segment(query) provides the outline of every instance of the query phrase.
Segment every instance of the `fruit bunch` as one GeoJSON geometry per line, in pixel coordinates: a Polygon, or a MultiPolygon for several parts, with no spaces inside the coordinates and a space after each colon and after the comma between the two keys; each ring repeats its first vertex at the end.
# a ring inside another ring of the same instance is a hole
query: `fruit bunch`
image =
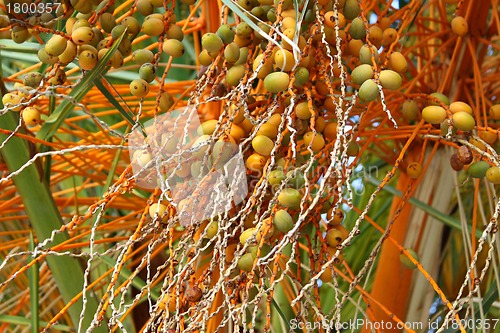
{"type": "MultiPolygon", "coordinates": [[[[430,79],[425,70],[435,63],[414,50],[426,40],[414,30],[429,24],[416,14],[414,27],[410,12],[420,13],[416,0],[403,9],[387,6],[383,9],[361,0],[267,0],[221,1],[225,5],[215,14],[206,10],[216,2],[187,0],[64,0],[51,14],[16,16],[6,12],[0,18],[0,37],[36,44],[38,65],[24,70],[2,97],[3,111],[17,113],[30,134],[50,147],[48,133],[59,139],[73,122],[65,119],[72,111],[63,101],[82,106],[103,136],[101,144],[130,145],[130,164],[119,154],[120,177],[98,202],[105,207],[121,196],[137,199],[141,206],[129,215],[140,223],[123,248],[147,248],[147,255],[132,257],[133,276],[148,268],[147,280],[151,284],[139,290],[129,306],[138,308],[140,296],[147,294],[154,299],[144,330],[183,329],[212,331],[227,324],[229,312],[236,324],[269,331],[270,321],[256,323],[257,313],[266,318],[272,315],[273,293],[289,293],[290,311],[302,311],[317,321],[331,302],[319,296],[318,285],[331,283],[337,286],[341,277],[350,296],[380,248],[353,274],[349,263],[356,260],[351,246],[367,221],[378,227],[368,216],[374,198],[398,171],[408,176],[410,185],[417,184],[426,174],[425,147],[429,142],[451,146],[450,168],[472,178],[486,178],[491,184],[500,184],[498,125],[500,106],[491,98],[480,107],[430,79]],[[356,208],[354,175],[369,164],[372,153],[391,166],[365,207],[356,208]],[[196,78],[180,88],[169,83],[178,69],[194,69],[196,78]],[[124,118],[107,125],[108,110],[94,98],[96,91],[110,101],[114,114],[124,118]],[[127,71],[120,84],[111,84],[109,75],[127,71]],[[213,185],[212,178],[221,174],[225,192],[213,185]],[[140,146],[134,147],[133,131],[143,137],[140,146]],[[161,253],[163,262],[151,264],[151,255],[161,253]],[[244,186],[233,187],[229,176],[237,177],[244,186]],[[207,25],[204,16],[217,18],[217,25],[207,25]],[[144,174],[152,188],[139,187],[144,174]],[[208,217],[196,213],[214,208],[208,217]],[[215,209],[215,203],[224,202],[224,209],[215,209]],[[309,310],[311,302],[318,305],[317,311],[309,310]],[[151,293],[150,285],[161,286],[151,293]]],[[[434,0],[444,18],[446,36],[432,37],[460,41],[469,38],[468,20],[461,15],[459,1],[447,0],[445,4],[434,0]],[[454,14],[446,14],[445,8],[454,8],[454,14]]],[[[104,299],[114,292],[115,279],[103,294],[99,309],[102,315],[110,305],[104,299]]],[[[90,206],[88,215],[72,222],[70,229],[80,225],[96,213],[98,206],[90,206]]],[[[418,267],[402,255],[405,267],[418,267]]],[[[442,56],[453,51],[443,42],[442,56]]],[[[105,319],[100,315],[91,324],[97,326],[105,319]]],[[[129,259],[128,255],[122,255],[120,265],[129,259]]],[[[102,221],[98,217],[92,230],[102,221]]],[[[335,309],[340,319],[341,306],[335,309]]],[[[411,249],[413,260],[419,256],[411,249]]]]}
{"type": "MultiPolygon", "coordinates": [[[[406,57],[401,52],[378,52],[382,46],[394,48],[398,42],[396,29],[391,27],[391,21],[383,17],[376,23],[368,24],[357,1],[325,2],[316,7],[312,1],[296,9],[292,1],[249,2],[244,6],[249,19],[242,19],[234,24],[223,24],[214,32],[205,33],[201,38],[202,49],[198,56],[199,63],[204,67],[200,74],[201,83],[191,97],[206,104],[196,105],[201,121],[193,147],[207,141],[206,149],[197,152],[197,162],[205,157],[214,160],[222,155],[217,143],[228,142],[236,144],[226,158],[239,149],[244,158],[251,200],[259,200],[258,206],[245,204],[232,208],[230,220],[217,216],[207,221],[194,222],[194,239],[202,244],[210,244],[214,255],[221,257],[232,272],[242,271],[247,282],[264,273],[265,266],[260,262],[288,254],[290,242],[311,240],[322,250],[315,264],[317,271],[309,274],[327,284],[334,276],[333,266],[339,267],[343,260],[342,250],[357,231],[352,232],[341,224],[350,201],[349,175],[360,152],[355,117],[361,116],[368,103],[388,99],[401,88],[409,66],[406,57]],[[224,251],[219,250],[221,244],[227,244],[224,251]]],[[[162,198],[150,207],[150,218],[169,226],[172,222],[169,212],[172,208],[182,214],[184,200],[175,207],[162,198]]],[[[177,173],[177,182],[184,183],[200,175],[197,167],[182,174],[177,173]]],[[[170,302],[162,308],[175,312],[175,304],[170,302]]],[[[386,109],[386,116],[397,124],[391,111],[386,109]]],[[[172,57],[182,54],[175,49],[170,53],[162,49],[172,57]]],[[[187,307],[192,301],[180,302],[187,307]]]]}

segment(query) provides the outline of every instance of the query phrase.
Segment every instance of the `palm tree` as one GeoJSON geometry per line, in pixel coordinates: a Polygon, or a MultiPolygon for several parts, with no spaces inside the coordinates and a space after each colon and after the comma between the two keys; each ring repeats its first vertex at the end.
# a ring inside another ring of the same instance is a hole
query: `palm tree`
{"type": "Polygon", "coordinates": [[[157,332],[325,332],[338,330],[362,332],[498,331],[500,277],[497,233],[499,167],[498,150],[499,42],[498,3],[473,0],[388,1],[324,0],[219,0],[105,0],[45,2],[0,1],[0,46],[3,109],[0,113],[1,191],[0,331],[157,332]]]}

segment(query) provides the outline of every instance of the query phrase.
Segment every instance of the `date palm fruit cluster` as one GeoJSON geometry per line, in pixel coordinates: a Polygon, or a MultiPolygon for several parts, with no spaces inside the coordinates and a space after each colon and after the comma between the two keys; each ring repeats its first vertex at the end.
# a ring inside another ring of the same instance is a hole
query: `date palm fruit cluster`
{"type": "MultiPolygon", "coordinates": [[[[309,5],[294,9],[293,1],[283,1],[280,11],[277,1],[244,1],[240,4],[248,11],[248,15],[260,19],[253,25],[241,20],[235,24],[221,24],[215,32],[204,34],[201,38],[202,51],[198,57],[200,63],[211,68],[213,73],[221,73],[223,78],[218,84],[224,86],[227,92],[253,78],[268,96],[262,97],[252,93],[247,96],[251,115],[262,113],[270,95],[274,98],[276,107],[268,119],[255,126],[246,115],[243,107],[232,104],[225,106],[232,121],[225,140],[238,144],[249,137],[251,145],[245,164],[251,177],[266,176],[266,181],[274,188],[282,187],[277,195],[277,208],[268,221],[269,228],[261,232],[287,232],[293,227],[294,215],[299,209],[304,197],[304,182],[300,181],[289,187],[298,176],[294,170],[304,165],[306,160],[297,158],[295,166],[286,163],[292,132],[300,150],[304,154],[327,155],[337,138],[337,109],[342,107],[334,96],[347,86],[359,97],[359,105],[380,99],[380,93],[401,90],[409,64],[404,54],[396,51],[386,52],[387,47],[398,43],[398,33],[389,17],[380,17],[377,22],[370,24],[360,15],[361,9],[355,0],[338,1],[335,11],[334,1],[320,1],[317,9],[310,0],[309,5]],[[270,34],[280,41],[277,45],[269,42],[270,34]],[[274,167],[266,169],[272,157],[277,160],[274,167]],[[322,26],[316,23],[316,9],[320,14],[322,26]],[[286,109],[293,105],[291,115],[285,115],[286,109]]],[[[133,50],[132,43],[137,36],[162,37],[160,51],[174,58],[184,55],[184,33],[176,23],[176,16],[170,11],[163,13],[163,1],[139,0],[134,4],[137,15],[129,15],[118,22],[113,14],[115,7],[111,1],[64,1],[53,15],[34,16],[27,19],[28,26],[14,25],[11,38],[17,42],[25,42],[36,30],[31,27],[37,25],[52,27],[59,20],[64,20],[64,29],[52,35],[38,52],[39,61],[54,67],[46,77],[36,72],[27,74],[18,90],[5,95],[2,102],[7,105],[19,105],[31,89],[37,89],[46,84],[63,85],[66,81],[65,66],[75,61],[83,72],[92,70],[115,42],[122,39],[108,64],[114,68],[121,68],[125,56],[130,56],[139,69],[139,78],[130,82],[130,94],[140,98],[146,97],[153,82],[157,79],[157,55],[147,48],[133,50]]],[[[403,119],[411,121],[420,117],[430,124],[451,124],[453,129],[462,132],[470,132],[476,127],[471,107],[463,102],[450,103],[444,94],[432,94],[429,104],[420,111],[416,102],[412,100],[404,101],[402,109],[403,119]]],[[[28,127],[40,123],[40,111],[34,106],[16,106],[13,111],[22,111],[23,118],[28,127]]],[[[200,127],[200,141],[221,133],[214,133],[217,121],[209,118],[200,127]]],[[[454,32],[461,37],[468,32],[463,18],[455,17],[451,23],[454,32]]],[[[173,104],[173,97],[164,91],[160,99],[160,110],[166,112],[173,104]]],[[[407,170],[414,179],[421,174],[421,165],[413,164],[407,170]]],[[[347,145],[346,155],[355,156],[359,149],[354,141],[347,145]]],[[[147,154],[138,154],[142,164],[147,164],[152,157],[147,154]]],[[[1,17],[0,25],[8,26],[8,18],[1,17]]],[[[455,170],[463,162],[453,157],[455,170]]],[[[332,204],[322,197],[321,205],[332,204]]],[[[190,173],[198,173],[193,167],[190,173]]]]}
{"type": "MultiPolygon", "coordinates": [[[[264,178],[270,189],[268,207],[271,213],[256,223],[246,225],[239,238],[241,245],[249,244],[247,253],[238,260],[238,267],[244,271],[251,271],[255,266],[257,257],[267,255],[274,244],[289,231],[294,229],[300,232],[304,227],[296,227],[301,204],[305,207],[309,204],[304,178],[312,175],[295,172],[306,164],[306,159],[297,158],[295,166],[287,162],[291,140],[297,140],[299,150],[305,156],[328,156],[337,138],[338,121],[336,111],[339,105],[334,96],[347,86],[360,100],[354,107],[359,107],[401,90],[411,65],[404,54],[397,51],[387,52],[389,46],[398,44],[399,34],[389,18],[381,16],[376,23],[369,24],[361,17],[358,1],[339,1],[335,13],[332,1],[320,1],[318,9],[324,24],[321,28],[314,24],[315,14],[313,7],[303,7],[296,11],[291,1],[280,2],[282,11],[278,14],[277,1],[244,1],[239,3],[257,19],[254,26],[243,20],[233,25],[223,24],[214,32],[203,35],[201,39],[202,50],[198,57],[201,64],[209,68],[203,75],[223,75],[213,86],[223,85],[226,91],[253,86],[246,97],[246,111],[231,104],[223,106],[223,112],[232,122],[227,131],[237,144],[248,138],[251,146],[245,155],[249,177],[264,178]],[[269,107],[269,98],[273,99],[274,111],[259,119],[258,125],[253,125],[245,114],[260,115],[269,107]],[[267,36],[276,36],[279,44],[271,43],[267,36]],[[289,181],[300,174],[298,182],[289,181]],[[272,25],[280,21],[278,27],[272,25]]],[[[444,94],[432,93],[423,109],[414,99],[403,102],[400,122],[422,119],[433,125],[451,126],[454,134],[468,136],[475,128],[476,124],[471,107],[462,101],[450,103],[444,94]]],[[[340,223],[344,214],[342,210],[332,208],[332,202],[321,198],[318,212],[327,213],[329,223],[323,226],[325,243],[332,257],[350,232],[340,223]]],[[[463,18],[457,17],[452,22],[453,32],[462,37],[468,33],[463,18]]],[[[413,161],[406,170],[411,178],[418,179],[423,171],[423,165],[413,161]]],[[[500,182],[500,170],[496,167],[481,170],[491,182],[493,178],[500,182]]],[[[347,156],[356,156],[360,149],[353,140],[345,151],[347,156]]],[[[217,233],[217,221],[208,223],[206,234],[209,239],[217,233]]],[[[321,277],[326,281],[331,280],[331,270],[326,270],[321,277]]],[[[216,123],[210,118],[201,127],[212,127],[216,123]]],[[[342,253],[334,255],[341,261],[342,253]]],[[[218,136],[213,131],[204,134],[218,136]]],[[[311,184],[319,179],[312,177],[311,184]]]]}
{"type": "MultiPolygon", "coordinates": [[[[468,175],[474,178],[481,178],[486,177],[491,183],[496,184],[500,183],[500,172],[498,166],[491,166],[486,160],[482,160],[481,155],[481,151],[487,151],[486,144],[499,151],[498,138],[496,131],[483,129],[476,129],[475,115],[471,106],[465,102],[459,101],[451,102],[447,96],[437,92],[429,95],[429,99],[422,104],[426,105],[420,111],[420,107],[415,100],[405,100],[400,108],[404,119],[411,122],[420,119],[434,126],[439,126],[441,135],[446,136],[451,134],[453,139],[462,139],[468,141],[470,147],[460,144],[455,152],[450,158],[450,165],[453,170],[460,171],[466,168],[468,175]],[[472,148],[476,150],[474,154],[472,148]]],[[[408,165],[407,170],[408,175],[412,178],[418,178],[422,171],[422,167],[419,163],[415,162],[408,165]]],[[[498,105],[493,105],[488,114],[490,119],[493,121],[497,120],[496,112],[499,110],[498,105]]]]}
{"type": "MultiPolygon", "coordinates": [[[[404,53],[398,52],[399,33],[395,19],[383,15],[370,24],[362,14],[359,0],[337,0],[299,1],[299,9],[292,0],[246,0],[237,2],[246,11],[248,18],[222,24],[214,31],[205,33],[199,40],[202,48],[196,59],[204,67],[199,78],[207,83],[201,95],[205,98],[229,96],[208,112],[200,112],[202,123],[197,130],[198,138],[192,146],[209,140],[214,144],[211,148],[198,151],[198,159],[210,154],[213,160],[234,153],[241,144],[251,193],[263,191],[258,200],[261,209],[252,209],[240,222],[232,226],[233,233],[226,250],[226,261],[234,257],[237,248],[246,248],[237,261],[237,267],[244,273],[252,272],[259,258],[265,257],[286,236],[304,236],[316,233],[324,249],[322,263],[333,259],[334,265],[343,262],[342,249],[350,231],[344,225],[343,195],[335,192],[344,189],[342,170],[333,176],[325,177],[326,171],[308,162],[313,158],[329,164],[333,150],[345,165],[358,156],[361,148],[355,137],[344,132],[346,120],[341,118],[344,110],[349,107],[361,113],[369,103],[380,103],[404,91],[406,78],[414,68],[404,53]],[[318,183],[326,177],[324,194],[319,195],[318,183]],[[301,219],[301,212],[310,209],[307,220],[301,219]]],[[[187,41],[174,13],[162,7],[172,1],[156,0],[135,0],[130,14],[118,20],[114,13],[115,7],[112,1],[86,0],[67,0],[54,15],[27,19],[27,25],[17,24],[12,26],[12,40],[19,43],[26,41],[37,31],[34,26],[53,28],[59,21],[64,22],[63,28],[50,36],[38,52],[39,61],[51,68],[45,75],[36,72],[28,73],[14,91],[4,95],[2,101],[11,111],[20,112],[26,125],[33,126],[41,122],[40,110],[26,102],[34,94],[48,85],[63,86],[67,83],[66,66],[74,62],[84,74],[93,70],[115,43],[119,42],[107,65],[117,69],[123,67],[125,57],[130,57],[138,69],[139,78],[130,82],[130,94],[139,98],[151,97],[150,86],[160,82],[158,66],[160,55],[175,58],[184,56],[187,41]],[[159,48],[136,48],[136,39],[150,39],[158,42],[159,48]]],[[[473,145],[480,148],[482,143],[469,134],[477,132],[481,139],[490,144],[497,142],[497,136],[485,131],[476,130],[475,116],[470,105],[458,101],[451,103],[445,95],[433,92],[426,101],[405,100],[400,111],[389,110],[396,123],[413,122],[422,119],[432,126],[440,126],[455,135],[464,137],[473,145]]],[[[491,166],[463,144],[452,157],[451,166],[458,171],[468,165],[468,173],[473,177],[485,177],[494,184],[500,183],[500,169],[491,166]]],[[[219,220],[214,219],[199,223],[199,231],[205,240],[215,240],[220,230],[219,220]]],[[[148,207],[151,219],[165,222],[170,212],[170,205],[156,201],[148,207]]],[[[178,180],[199,176],[202,164],[197,163],[176,172],[178,180]]],[[[160,112],[168,112],[174,104],[173,95],[162,91],[158,100],[160,112]]],[[[466,20],[457,16],[451,23],[454,33],[461,37],[467,34],[466,20]]],[[[182,291],[189,302],[197,302],[203,297],[196,287],[182,291]]],[[[133,157],[143,167],[155,157],[143,150],[133,157]]],[[[406,170],[411,178],[419,178],[423,167],[414,161],[406,170]]],[[[174,312],[176,297],[168,294],[159,307],[174,312]]],[[[489,118],[500,121],[500,108],[493,106],[489,118]]],[[[326,269],[321,276],[322,281],[332,281],[332,269],[326,269]]],[[[0,26],[9,26],[8,19],[0,16],[0,26]]],[[[191,5],[196,1],[182,0],[185,5],[191,5]]]]}
{"type": "MultiPolygon", "coordinates": [[[[250,148],[245,155],[245,164],[250,180],[264,178],[270,190],[266,198],[270,213],[256,224],[247,223],[239,238],[240,244],[250,243],[246,254],[239,259],[238,267],[245,271],[251,271],[257,256],[255,246],[273,244],[295,227],[301,207],[310,204],[306,190],[305,177],[314,185],[322,175],[311,172],[305,175],[301,169],[306,163],[306,159],[299,155],[294,163],[287,163],[291,140],[295,140],[301,153],[305,155],[327,156],[337,138],[337,121],[335,112],[338,104],[334,96],[345,84],[358,91],[361,103],[373,101],[378,98],[380,91],[394,91],[400,89],[404,74],[409,68],[406,59],[400,52],[392,52],[385,65],[378,53],[378,47],[396,42],[397,32],[386,18],[370,26],[359,17],[360,9],[357,1],[340,2],[337,14],[333,11],[333,2],[324,2],[319,8],[324,25],[324,33],[314,23],[314,6],[303,7],[296,13],[292,2],[285,1],[280,19],[282,24],[275,32],[269,27],[278,20],[277,12],[278,6],[273,1],[244,3],[246,9],[262,21],[257,24],[258,30],[247,22],[241,21],[234,25],[222,24],[215,32],[204,34],[201,39],[202,50],[198,57],[201,64],[208,67],[205,75],[222,74],[222,79],[212,86],[216,88],[222,86],[226,92],[247,84],[249,79],[262,83],[246,96],[247,107],[231,102],[223,105],[222,111],[231,120],[230,127],[215,132],[217,119],[207,119],[201,125],[198,131],[201,140],[208,140],[211,135],[216,141],[224,137],[228,140],[239,144],[246,140],[250,148]],[[269,96],[275,101],[274,111],[265,119],[254,124],[246,114],[261,115],[268,107],[269,96]],[[329,65],[328,54],[335,56],[338,52],[342,53],[340,66],[329,65]],[[274,34],[282,38],[279,45],[274,45],[265,37],[274,34]],[[335,27],[339,27],[339,46],[335,33],[335,27]],[[347,76],[347,80],[339,80],[342,72],[347,76]],[[297,23],[303,13],[304,17],[302,24],[297,23]],[[327,39],[327,46],[322,42],[323,37],[327,39]]],[[[319,214],[326,213],[329,223],[324,223],[322,227],[325,231],[324,242],[330,250],[335,252],[348,235],[347,229],[340,224],[344,213],[339,207],[332,211],[333,198],[327,196],[318,200],[319,214]]],[[[163,51],[174,57],[182,54],[182,46],[176,40],[163,44],[163,51]]],[[[346,144],[345,156],[357,156],[359,149],[357,143],[353,141],[346,144]]],[[[206,228],[207,238],[213,237],[217,231],[217,222],[209,222],[206,228]]],[[[150,214],[153,219],[157,212],[166,212],[167,206],[156,203],[150,214]]],[[[262,249],[260,255],[265,255],[269,250],[262,249]]]]}
{"type": "MultiPolygon", "coordinates": [[[[287,163],[291,140],[296,140],[300,153],[306,155],[327,156],[337,140],[337,109],[343,107],[334,96],[346,88],[359,98],[358,106],[380,99],[381,95],[400,90],[409,67],[406,56],[396,51],[386,52],[389,46],[398,44],[398,33],[389,17],[380,17],[377,22],[370,24],[360,15],[361,9],[355,0],[338,1],[335,12],[334,1],[320,1],[317,9],[312,2],[295,10],[292,1],[283,1],[280,12],[276,1],[245,1],[240,3],[251,15],[260,19],[254,26],[243,20],[233,24],[221,24],[215,32],[203,34],[200,41],[203,49],[197,58],[200,64],[209,68],[206,75],[221,74],[222,80],[216,84],[227,92],[251,81],[262,83],[247,95],[247,109],[233,102],[222,107],[232,121],[229,128],[216,130],[217,119],[207,119],[200,125],[198,143],[211,139],[239,144],[248,139],[250,144],[244,162],[251,179],[265,178],[276,203],[268,217],[263,220],[260,228],[250,224],[241,234],[240,241],[245,244],[250,238],[254,247],[262,240],[277,239],[294,228],[301,205],[309,205],[304,177],[311,177],[310,183],[317,182],[321,175],[305,174],[298,170],[306,164],[306,159],[299,155],[293,163],[287,163]],[[268,108],[267,101],[270,96],[275,102],[274,112],[265,120],[254,124],[244,113],[258,115],[268,108]],[[322,26],[316,23],[316,9],[320,14],[322,26]],[[269,35],[280,41],[277,45],[269,42],[269,35]]],[[[75,61],[83,72],[92,70],[115,42],[122,39],[108,64],[115,68],[121,68],[124,57],[130,56],[138,69],[139,78],[130,82],[130,93],[139,98],[146,98],[154,81],[158,80],[157,67],[158,56],[148,48],[133,49],[132,44],[136,37],[161,38],[161,52],[174,59],[184,55],[184,34],[172,12],[159,13],[163,7],[163,1],[139,0],[135,4],[136,15],[127,16],[118,23],[113,13],[115,6],[107,1],[66,1],[53,20],[65,18],[65,29],[50,37],[37,54],[41,62],[55,67],[49,78],[33,73],[26,75],[24,85],[35,89],[45,84],[62,85],[66,82],[65,65],[75,61]],[[69,17],[75,10],[76,16],[69,17]]],[[[469,109],[459,102],[452,103],[448,110],[438,103],[432,102],[421,111],[421,118],[432,124],[442,124],[452,114],[452,127],[462,131],[471,131],[476,125],[469,109]]],[[[319,198],[320,211],[328,212],[328,222],[324,241],[334,250],[347,236],[347,231],[336,218],[342,210],[331,212],[332,198],[319,198]]],[[[415,101],[405,101],[402,110],[403,119],[412,120],[418,119],[420,111],[415,101]]],[[[32,106],[22,110],[26,125],[37,125],[41,114],[32,106]]],[[[159,102],[160,111],[167,112],[175,102],[169,93],[162,92],[159,102]]],[[[422,171],[422,165],[413,162],[406,170],[412,178],[418,178],[422,171]]],[[[167,206],[155,203],[150,209],[151,217],[165,214],[167,206]]],[[[357,156],[359,148],[354,140],[346,145],[345,156],[357,156]]],[[[198,176],[199,168],[194,167],[177,172],[177,176],[198,176]]],[[[146,165],[152,158],[151,154],[144,152],[135,156],[140,165],[146,165]]],[[[19,101],[17,92],[5,96],[5,102],[16,105],[19,101]]],[[[244,256],[239,267],[248,271],[254,262],[244,256]]],[[[207,236],[213,235],[217,224],[209,223],[207,229],[207,236]]],[[[256,251],[250,245],[248,254],[255,260],[256,251]]],[[[455,19],[451,25],[459,27],[460,20],[455,19]]],[[[212,153],[215,157],[223,152],[216,149],[212,153]]],[[[273,197],[268,195],[268,206],[273,197]]],[[[464,31],[456,28],[458,34],[464,31]]]]}
{"type": "MultiPolygon", "coordinates": [[[[156,79],[155,55],[147,49],[137,49],[132,55],[132,44],[135,38],[142,35],[151,36],[164,35],[163,51],[170,55],[182,53],[183,47],[181,42],[184,35],[181,28],[175,24],[176,18],[174,14],[169,16],[169,24],[165,27],[166,14],[154,13],[155,10],[163,9],[163,1],[137,1],[137,12],[141,15],[130,15],[125,17],[118,23],[114,15],[115,5],[108,0],[100,1],[64,1],[52,12],[39,15],[28,15],[24,23],[11,24],[8,15],[0,15],[0,27],[11,27],[11,35],[2,35],[1,38],[10,38],[17,43],[23,43],[35,35],[48,36],[37,54],[39,61],[54,68],[43,75],[37,71],[26,74],[22,85],[16,85],[16,90],[4,96],[4,104],[15,106],[25,102],[21,107],[13,107],[12,111],[20,111],[27,126],[33,126],[40,123],[40,113],[32,104],[26,112],[22,109],[35,93],[31,89],[42,89],[46,86],[63,86],[67,82],[66,65],[75,62],[82,71],[89,71],[95,68],[99,60],[105,56],[115,42],[121,39],[117,49],[113,53],[107,65],[118,70],[123,64],[124,58],[131,55],[134,62],[139,65],[139,78],[130,82],[130,91],[135,97],[145,97],[149,91],[149,84],[156,79]],[[45,29],[53,29],[58,22],[63,28],[50,34],[44,34],[45,29]]],[[[160,99],[159,107],[161,111],[167,111],[173,104],[172,96],[168,92],[163,92],[160,99]]]]}

